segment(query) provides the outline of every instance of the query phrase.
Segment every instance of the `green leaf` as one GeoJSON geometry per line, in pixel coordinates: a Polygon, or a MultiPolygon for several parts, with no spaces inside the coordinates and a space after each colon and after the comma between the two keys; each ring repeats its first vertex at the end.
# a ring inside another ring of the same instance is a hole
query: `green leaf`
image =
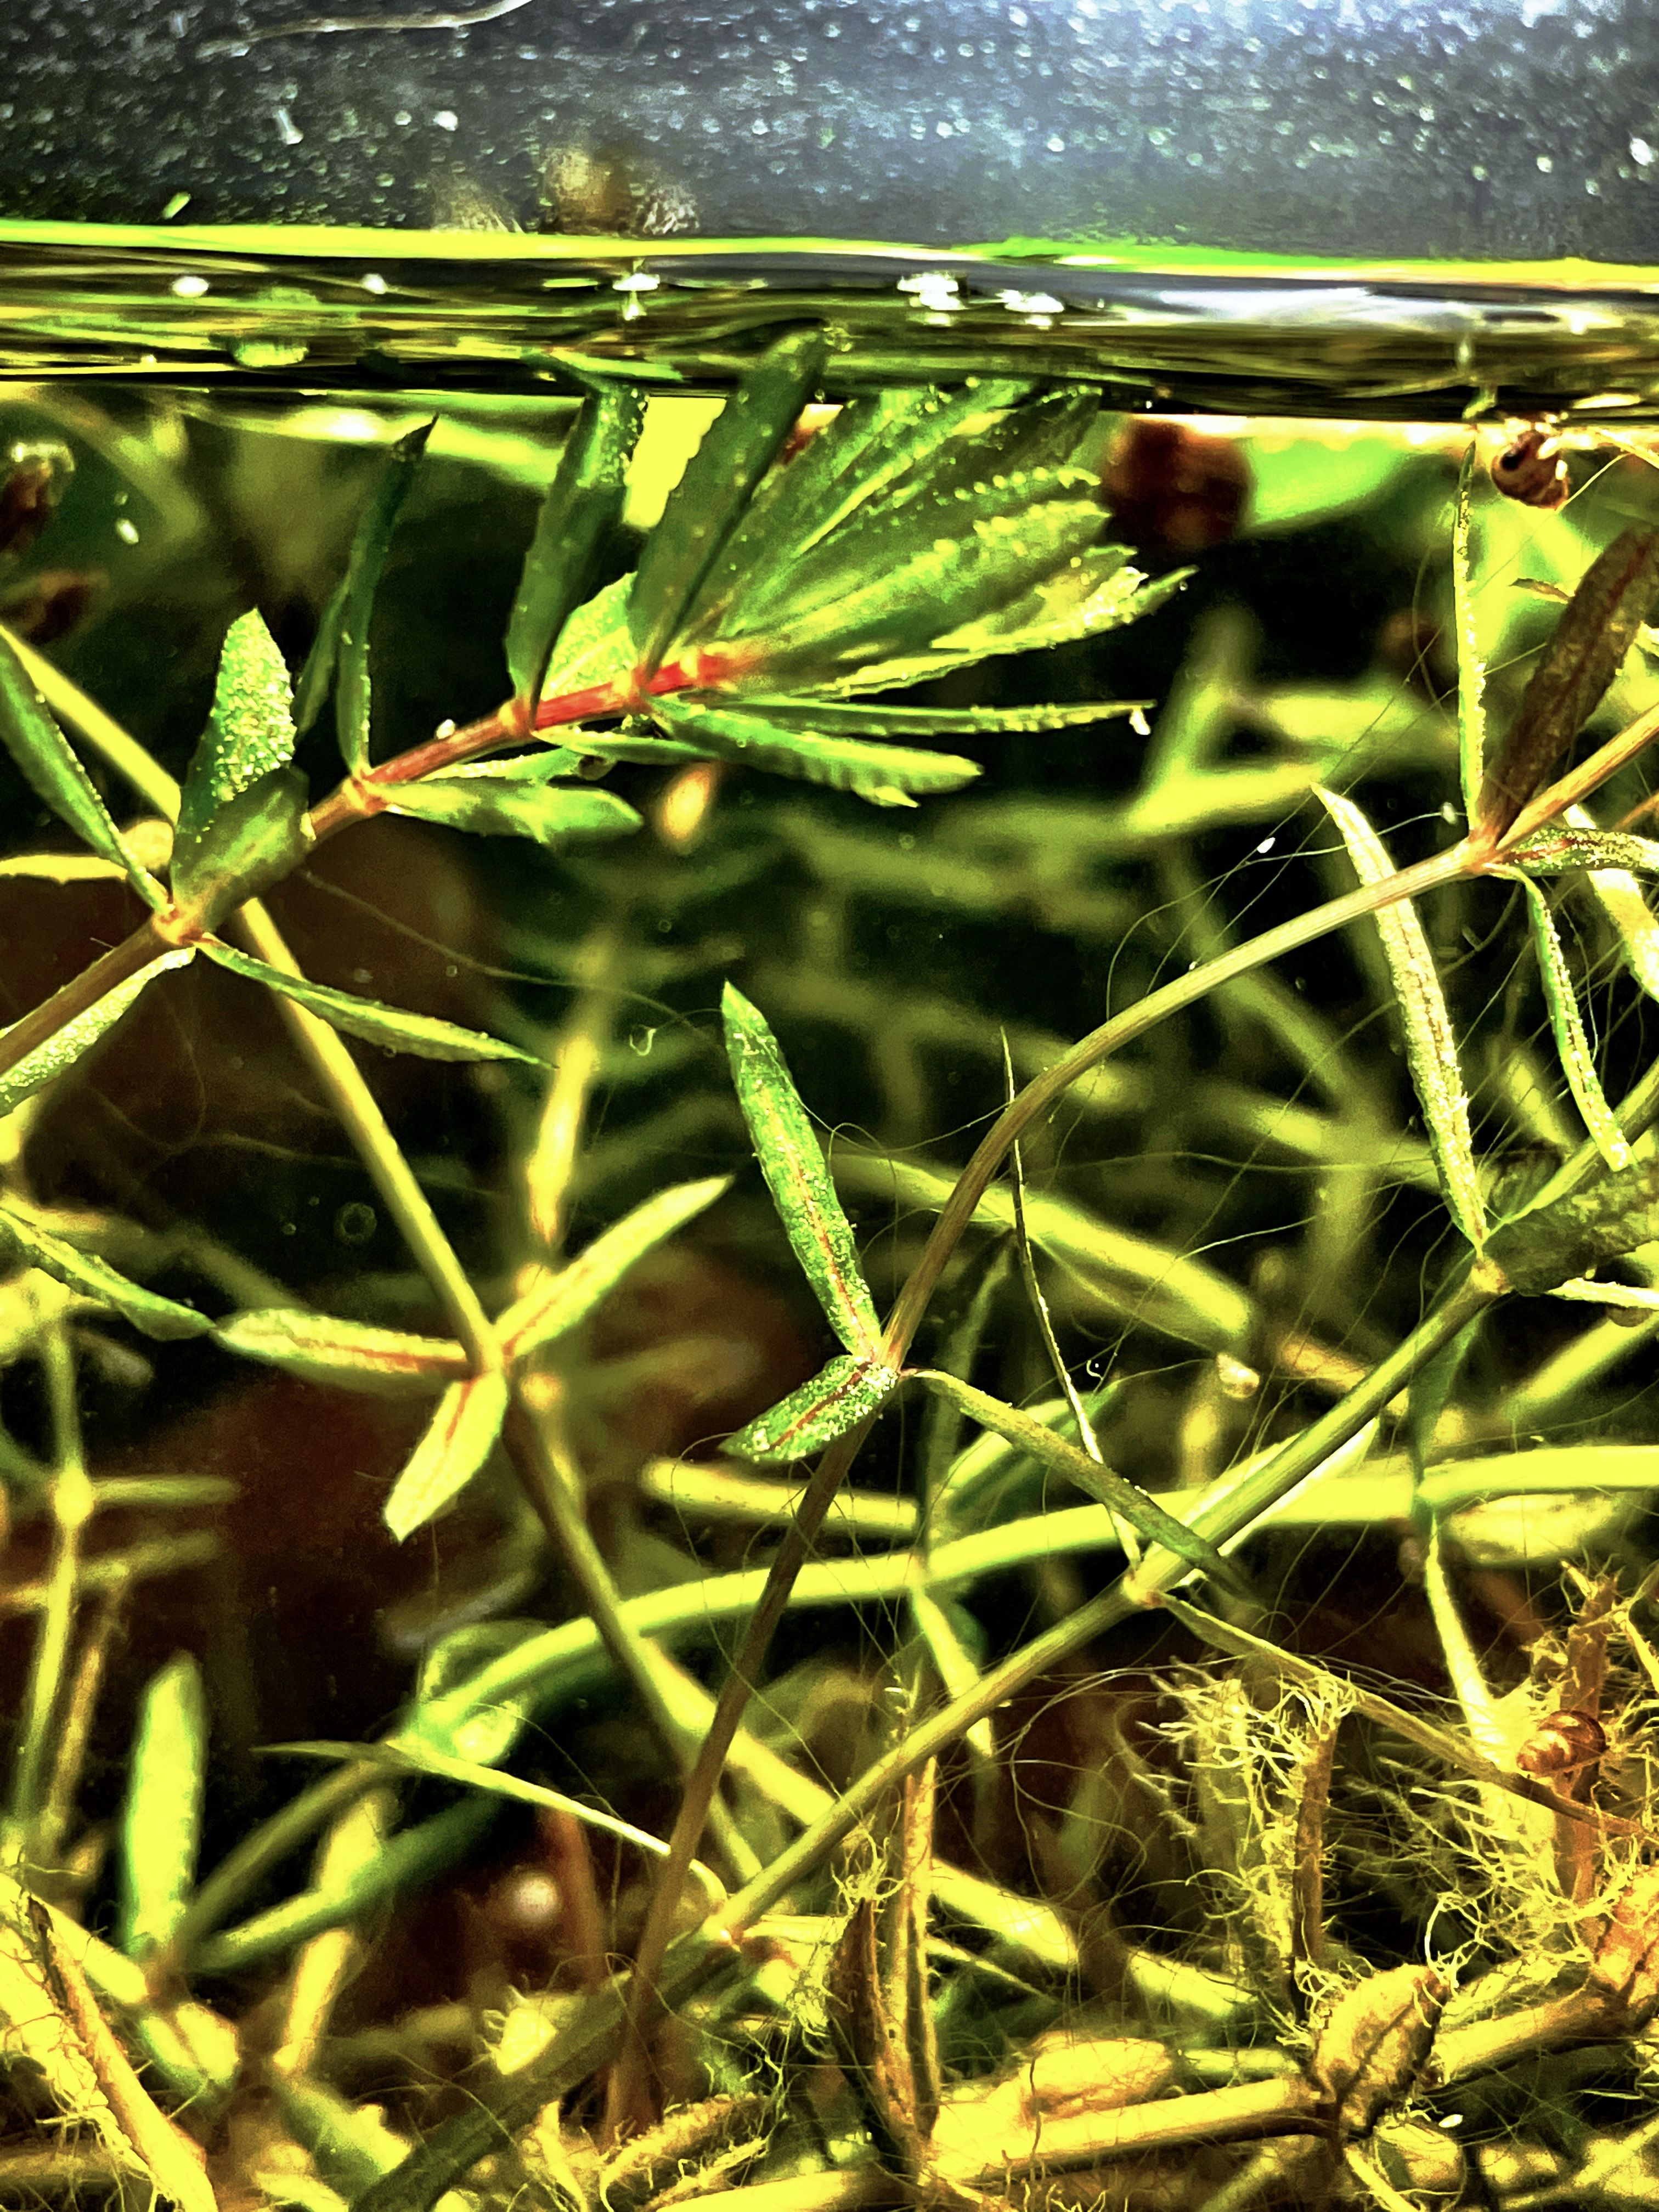
{"type": "Polygon", "coordinates": [[[246,1310],[216,1326],[216,1339],[226,1351],[269,1364],[304,1379],[371,1393],[404,1395],[435,1390],[468,1373],[466,1354],[457,1342],[380,1328],[299,1309],[273,1308],[246,1310]]]}
{"type": "Polygon", "coordinates": [[[1503,1224],[1490,1237],[1484,1257],[1502,1276],[1503,1287],[1522,1295],[1550,1292],[1571,1279],[1584,1276],[1599,1263],[1632,1251],[1659,1235],[1659,1158],[1643,1161],[1583,1186],[1503,1224]]]}
{"type": "Polygon", "coordinates": [[[196,1310],[143,1288],[97,1256],[82,1253],[66,1241],[37,1226],[6,1203],[0,1201],[0,1251],[48,1274],[68,1287],[118,1311],[144,1334],[165,1341],[204,1334],[212,1326],[208,1317],[196,1310]]]}
{"type": "Polygon", "coordinates": [[[235,620],[227,634],[219,666],[214,704],[207,728],[193,757],[184,785],[173,847],[173,878],[175,884],[197,865],[195,854],[220,811],[274,771],[289,767],[295,751],[295,733],[287,666],[260,614],[253,610],[235,620]]]}
{"type": "Polygon", "coordinates": [[[641,683],[655,672],[675,639],[694,620],[698,594],[764,472],[773,464],[822,375],[829,344],[822,330],[797,331],[775,343],[747,374],[710,427],[666,504],[662,518],[647,542],[629,599],[629,623],[641,683]]]}
{"type": "Polygon", "coordinates": [[[200,836],[176,848],[171,878],[175,899],[201,928],[214,929],[227,913],[282,880],[305,860],[313,841],[307,815],[308,791],[305,777],[296,769],[288,767],[272,769],[222,805],[200,836]]]}
{"type": "Polygon", "coordinates": [[[159,887],[132,856],[86,770],[43,702],[9,640],[0,633],[0,738],[32,791],[98,855],[118,868],[153,908],[165,903],[159,887]]]}
{"type": "Polygon", "coordinates": [[[833,535],[853,533],[867,514],[931,493],[943,494],[988,472],[1056,463],[1069,457],[1085,425],[1074,400],[1016,410],[1034,387],[1014,383],[972,381],[956,392],[922,387],[854,398],[808,442],[804,451],[762,486],[701,597],[698,621],[688,631],[688,642],[701,643],[716,634],[741,598],[745,618],[764,624],[788,601],[795,564],[833,535]]]}
{"type": "Polygon", "coordinates": [[[634,649],[628,623],[628,607],[634,579],[631,574],[620,578],[583,603],[570,617],[558,640],[543,683],[543,696],[559,696],[627,678],[634,665],[634,649]]]}
{"type": "Polygon", "coordinates": [[[371,1043],[440,1060],[463,1061],[506,1060],[540,1066],[537,1056],[485,1034],[324,986],[287,973],[211,938],[204,939],[199,949],[219,966],[292,999],[334,1027],[371,1043]]]}
{"type": "Polygon", "coordinates": [[[1573,594],[1526,686],[1514,722],[1498,749],[1482,783],[1472,825],[1484,838],[1499,839],[1544,784],[1609,687],[1659,593],[1659,531],[1626,531],[1620,533],[1589,568],[1573,594]]]}
{"type": "Polygon", "coordinates": [[[959,788],[981,774],[978,763],[958,757],[862,742],[854,738],[813,733],[809,728],[786,728],[744,706],[714,709],[672,698],[654,702],[653,713],[681,741],[703,755],[750,766],[848,791],[880,806],[915,805],[914,795],[959,788]]]}
{"type": "Polygon", "coordinates": [[[1407,1446],[1418,1485],[1422,1483],[1431,1458],[1436,1430],[1468,1357],[1486,1318],[1482,1313],[1477,1316],[1413,1376],[1407,1392],[1406,1430],[1407,1446]]]}
{"type": "Polygon", "coordinates": [[[1061,704],[1037,703],[1016,707],[946,708],[848,703],[844,701],[799,695],[754,695],[746,689],[734,694],[733,703],[743,714],[758,715],[784,731],[816,732],[824,737],[896,739],[942,736],[991,736],[1087,727],[1148,708],[1152,701],[1100,702],[1061,704]]]}
{"type": "Polygon", "coordinates": [[[587,786],[562,787],[505,775],[468,777],[458,772],[387,787],[393,794],[386,810],[473,834],[517,836],[553,850],[573,839],[615,836],[641,827],[641,818],[634,809],[612,793],[587,786]]]}
{"type": "Polygon", "coordinates": [[[852,545],[834,536],[796,565],[787,601],[762,617],[739,593],[714,642],[752,647],[757,672],[766,683],[822,681],[847,663],[863,665],[926,653],[942,637],[1018,602],[1093,548],[1105,523],[1095,478],[1077,470],[1048,468],[994,481],[975,497],[918,499],[887,507],[865,518],[852,545]]]}
{"type": "Polygon", "coordinates": [[[1508,856],[1512,864],[1529,876],[1565,873],[1598,869],[1613,869],[1659,873],[1659,842],[1619,831],[1568,824],[1551,827],[1524,844],[1512,848],[1508,856]]]}
{"type": "Polygon", "coordinates": [[[493,1369],[450,1385],[445,1391],[429,1425],[399,1474],[383,1507],[383,1517],[391,1533],[400,1540],[432,1519],[483,1467],[497,1441],[508,1405],[508,1385],[505,1373],[493,1369]]]}
{"type": "Polygon", "coordinates": [[[499,1335],[509,1358],[517,1358],[565,1334],[585,1321],[636,1262],[721,1196],[730,1186],[730,1176],[718,1176],[674,1186],[642,1203],[595,1238],[576,1259],[529,1290],[498,1317],[499,1335]]]}
{"type": "Polygon", "coordinates": [[[608,386],[583,401],[538,519],[537,530],[525,562],[504,644],[516,700],[529,708],[539,699],[556,644],[577,605],[602,544],[621,519],[629,461],[643,422],[643,397],[629,387],[608,386]]]}
{"type": "Polygon", "coordinates": [[[288,1742],[271,1747],[283,1755],[319,1758],[338,1762],[373,1760],[397,1772],[429,1775],[515,1802],[563,1813],[599,1832],[617,1837],[657,1857],[667,1856],[665,1842],[605,1809],[468,1759],[447,1753],[414,1735],[396,1734],[379,1742],[304,1741],[288,1742]]]}
{"type": "MultiPolygon", "coordinates": [[[[1433,1150],[1448,1208],[1465,1237],[1479,1250],[1486,1237],[1486,1220],[1474,1156],[1468,1100],[1451,1024],[1438,975],[1412,902],[1402,900],[1376,912],[1376,920],[1403,1023],[1408,1063],[1433,1150]]],[[[1321,787],[1317,794],[1343,836],[1357,873],[1364,884],[1380,883],[1395,872],[1384,847],[1357,805],[1342,795],[1321,787]]]]}
{"type": "Polygon", "coordinates": [[[1247,1587],[1239,1570],[1224,1559],[1211,1542],[1172,1515],[1139,1487],[1060,1436],[1025,1411],[1003,1402],[945,1372],[918,1369],[913,1376],[957,1406],[982,1427],[1001,1437],[1048,1470],[1060,1474],[1120,1516],[1143,1535],[1236,1592],[1247,1587]]]}
{"type": "Polygon", "coordinates": [[[311,728],[333,684],[339,748],[347,769],[360,774],[370,761],[370,684],[368,660],[368,641],[372,611],[396,525],[420,459],[437,421],[436,416],[399,439],[391,449],[355,533],[344,576],[327,604],[295,691],[293,720],[301,734],[311,728]]]}
{"type": "Polygon", "coordinates": [[[902,1377],[897,1370],[879,1359],[837,1355],[814,1377],[726,1441],[724,1450],[758,1464],[790,1462],[812,1455],[877,1412],[896,1389],[902,1377]]]}
{"type": "Polygon", "coordinates": [[[1475,611],[1471,546],[1473,484],[1477,465],[1475,441],[1471,437],[1460,470],[1453,532],[1453,599],[1458,672],[1457,718],[1460,776],[1466,820],[1473,823],[1484,778],[1486,740],[1484,694],[1487,666],[1480,651],[1475,611]]]}
{"type": "Polygon", "coordinates": [[[181,1651],[151,1677],[142,1696],[120,1834],[120,1948],[131,1958],[141,1959],[164,1946],[173,1935],[193,1886],[201,1825],[208,1728],[202,1680],[195,1658],[181,1651]]]}
{"type": "Polygon", "coordinates": [[[1596,1073],[1567,961],[1544,893],[1528,876],[1521,878],[1528,900],[1533,934],[1547,1005],[1560,1063],[1587,1129],[1609,1168],[1616,1170],[1629,1164],[1631,1151],[1605,1095],[1596,1073]]]}
{"type": "Polygon", "coordinates": [[[721,1000],[726,1042],[737,1093],[763,1171],[793,1249],[841,1343],[859,1361],[879,1358],[882,1338],[879,1322],[860,1267],[853,1234],[828,1170],[821,1147],[795,1090],[775,1038],[759,1012],[728,981],[721,1000]]]}
{"type": "MultiPolygon", "coordinates": [[[[1071,1201],[1045,1193],[1027,1193],[1024,1209],[1030,1241],[1065,1268],[1071,1288],[1083,1298],[1101,1303],[1117,1318],[1213,1352],[1245,1352],[1260,1326],[1250,1298],[1226,1277],[1178,1250],[1122,1230],[1071,1201]]],[[[920,1163],[844,1146],[836,1152],[836,1180],[890,1206],[939,1212],[950,1198],[957,1179],[920,1163]]],[[[975,1226],[1007,1234],[1014,1226],[1012,1194],[1006,1185],[991,1185],[979,1200],[970,1218],[975,1226]]]]}
{"type": "Polygon", "coordinates": [[[151,982],[162,973],[187,965],[194,955],[194,948],[186,946],[165,952],[102,997],[27,1054],[0,1077],[0,1118],[12,1112],[16,1107],[82,1058],[100,1038],[111,1030],[151,982]]]}

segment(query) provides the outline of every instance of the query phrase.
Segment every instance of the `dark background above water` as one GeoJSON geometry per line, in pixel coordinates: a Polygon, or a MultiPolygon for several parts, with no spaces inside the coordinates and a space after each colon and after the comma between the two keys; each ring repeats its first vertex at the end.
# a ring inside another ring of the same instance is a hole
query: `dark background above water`
{"type": "MultiPolygon", "coordinates": [[[[235,40],[313,12],[307,0],[8,0],[0,13],[0,216],[148,222],[185,192],[190,223],[276,219],[423,226],[490,204],[528,227],[600,228],[733,235],[872,235],[946,245],[1011,234],[1151,238],[1331,256],[1589,257],[1659,262],[1659,15],[1650,0],[1478,0],[1408,6],[1377,0],[848,0],[663,4],[663,0],[536,0],[472,27],[235,40]]],[[[465,9],[465,0],[319,0],[317,12],[368,16],[465,9]]]]}

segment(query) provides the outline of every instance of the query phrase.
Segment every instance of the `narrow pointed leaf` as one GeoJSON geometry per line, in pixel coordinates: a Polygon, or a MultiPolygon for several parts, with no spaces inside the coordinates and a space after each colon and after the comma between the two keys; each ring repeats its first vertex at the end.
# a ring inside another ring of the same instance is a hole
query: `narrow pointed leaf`
{"type": "Polygon", "coordinates": [[[153,908],[163,903],[159,888],[131,854],[87,772],[40,696],[9,640],[0,632],[0,738],[27,784],[39,798],[99,856],[118,868],[153,908]]]}
{"type": "MultiPolygon", "coordinates": [[[[1467,1094],[1443,992],[1413,903],[1402,900],[1377,911],[1376,921],[1404,1027],[1408,1064],[1437,1165],[1447,1206],[1465,1237],[1479,1249],[1486,1233],[1485,1215],[1474,1162],[1467,1094]]],[[[1344,837],[1352,860],[1363,884],[1379,883],[1395,871],[1385,848],[1358,805],[1342,795],[1322,788],[1317,794],[1344,837]]]]}
{"type": "Polygon", "coordinates": [[[1588,1132],[1610,1169],[1617,1170],[1630,1164],[1631,1151],[1600,1084],[1565,956],[1544,894],[1528,877],[1522,878],[1547,1010],[1561,1066],[1588,1132]]]}
{"type": "Polygon", "coordinates": [[[819,1374],[726,1440],[724,1450],[757,1464],[783,1464],[813,1455],[880,1409],[902,1379],[897,1370],[878,1359],[839,1355],[828,1363],[819,1374]]]}
{"type": "Polygon", "coordinates": [[[1589,568],[1570,600],[1523,692],[1514,723],[1498,748],[1482,782],[1472,826],[1485,837],[1500,837],[1543,786],[1607,691],[1659,594],[1659,531],[1626,531],[1620,533],[1589,568]]]}
{"type": "Polygon", "coordinates": [[[1504,1288],[1524,1295],[1553,1291],[1565,1282],[1584,1276],[1597,1264],[1634,1250],[1659,1236],[1659,1159],[1647,1159],[1588,1183],[1496,1228],[1488,1242],[1484,1259],[1501,1274],[1504,1288]]]}
{"type": "Polygon", "coordinates": [[[274,771],[289,766],[296,744],[290,686],[285,663],[261,616],[255,610],[238,618],[227,634],[218,672],[214,703],[208,726],[192,759],[182,793],[173,849],[174,877],[195,866],[195,853],[220,811],[274,771]]]}
{"type": "Polygon", "coordinates": [[[221,967],[295,1000],[335,1028],[368,1042],[435,1060],[457,1061],[507,1060],[540,1066],[536,1055],[489,1036],[434,1018],[412,1012],[296,977],[211,938],[202,942],[201,951],[221,967]]]}
{"type": "Polygon", "coordinates": [[[398,439],[391,449],[355,532],[345,574],[327,604],[295,691],[293,720],[301,734],[311,728],[332,684],[336,696],[336,717],[340,753],[349,770],[362,772],[370,760],[370,689],[367,642],[372,611],[397,522],[436,417],[398,439]]]}
{"type": "Polygon", "coordinates": [[[643,421],[643,398],[629,387],[608,386],[584,400],[569,435],[527,553],[504,643],[516,700],[526,708],[538,700],[557,639],[580,601],[603,542],[621,517],[629,463],[643,421]]]}
{"type": "Polygon", "coordinates": [[[1508,858],[1530,877],[1595,869],[1614,869],[1659,873],[1659,842],[1624,832],[1571,825],[1552,826],[1525,843],[1510,848],[1508,858]]]}
{"type": "Polygon", "coordinates": [[[655,672],[676,637],[694,617],[697,594],[739,520],[761,477],[775,459],[821,377],[829,347],[821,330],[795,331],[775,343],[745,377],[705,434],[645,547],[629,599],[629,623],[641,681],[655,672]]]}
{"type": "Polygon", "coordinates": [[[1020,1408],[1009,1405],[946,1373],[919,1369],[914,1377],[953,1402],[981,1426],[1015,1445],[1023,1454],[1068,1480],[1115,1512],[1146,1537],[1237,1592],[1245,1586],[1241,1572],[1218,1552],[1213,1545],[1156,1502],[1150,1495],[1020,1408]]]}
{"type": "Polygon", "coordinates": [[[958,757],[864,742],[851,737],[817,734],[805,727],[785,728],[744,708],[709,708],[665,699],[653,710],[677,739],[711,757],[851,792],[873,804],[889,806],[915,805],[915,795],[960,788],[982,773],[977,763],[958,757]]]}
{"type": "Polygon", "coordinates": [[[728,981],[723,993],[722,1010],[726,1046],[737,1093],[767,1182],[791,1245],[836,1334],[848,1352],[865,1361],[878,1357],[882,1334],[872,1297],[860,1267],[853,1234],[830,1175],[818,1139],[806,1115],[773,1033],[759,1012],[728,981]]]}
{"type": "Polygon", "coordinates": [[[1063,409],[1064,434],[1057,444],[1051,434],[1058,418],[1052,410],[1016,409],[1033,388],[1008,381],[973,381],[957,392],[923,388],[884,392],[853,398],[788,466],[769,479],[746,513],[701,597],[699,618],[687,634],[693,643],[715,633],[741,595],[747,617],[763,623],[787,600],[795,564],[832,536],[848,537],[870,512],[997,471],[1067,459],[1080,432],[1078,416],[1063,409]],[[1029,434],[1032,427],[1047,434],[1047,442],[1035,447],[1029,434]]]}
{"type": "Polygon", "coordinates": [[[674,1186],[642,1203],[594,1239],[577,1258],[526,1293],[499,1316],[498,1329],[508,1357],[515,1358],[568,1333],[584,1322],[637,1261],[708,1207],[730,1187],[730,1176],[718,1176],[674,1186]]]}
{"type": "Polygon", "coordinates": [[[634,650],[627,617],[634,579],[631,573],[607,586],[578,607],[569,618],[557,641],[543,683],[543,696],[556,696],[627,678],[634,665],[634,650]]]}
{"type": "Polygon", "coordinates": [[[492,1370],[448,1386],[430,1423],[386,1499],[382,1513],[388,1529],[400,1541],[434,1517],[480,1471],[495,1447],[509,1402],[506,1374],[492,1370]]]}
{"type": "Polygon", "coordinates": [[[64,1240],[40,1228],[0,1201],[0,1253],[38,1268],[74,1291],[115,1310],[146,1335],[162,1341],[202,1334],[212,1326],[209,1317],[194,1310],[144,1289],[95,1255],[81,1252],[64,1240]]]}
{"type": "Polygon", "coordinates": [[[1407,1443],[1417,1482],[1422,1483],[1431,1457],[1436,1431],[1468,1355],[1484,1324],[1486,1316],[1479,1315],[1414,1374],[1408,1387],[1406,1427],[1407,1443]]]}
{"type": "Polygon", "coordinates": [[[182,947],[165,952],[110,992],[20,1060],[0,1078],[0,1118],[78,1061],[108,1032],[158,975],[187,965],[195,954],[192,947],[182,947]]]}
{"type": "Polygon", "coordinates": [[[956,631],[1018,602],[1094,548],[1105,523],[1094,478],[1073,470],[1037,470],[997,483],[975,499],[910,501],[873,514],[860,528],[856,557],[834,537],[797,568],[788,600],[762,621],[739,592],[715,642],[750,646],[767,682],[795,682],[832,677],[838,666],[926,653],[946,630],[956,631]]]}
{"type": "Polygon", "coordinates": [[[203,928],[215,928],[228,912],[278,883],[304,860],[313,841],[307,813],[308,793],[305,777],[295,769],[285,767],[274,769],[225,803],[213,817],[201,836],[177,848],[171,876],[175,899],[203,928]]]}
{"type": "Polygon", "coordinates": [[[1649,996],[1659,1000],[1659,915],[1656,915],[1638,878],[1627,871],[1595,869],[1584,878],[1589,890],[1604,912],[1618,939],[1620,951],[1634,980],[1649,996]]]}
{"type": "Polygon", "coordinates": [[[775,696],[752,694],[745,689],[732,702],[745,714],[757,715],[781,730],[815,732],[822,737],[896,739],[950,736],[988,736],[1087,727],[1151,707],[1152,700],[1054,704],[1040,702],[1010,708],[941,708],[849,703],[842,700],[787,695],[775,696]]]}
{"type": "Polygon", "coordinates": [[[1473,485],[1476,467],[1475,443],[1472,438],[1460,469],[1453,533],[1453,600],[1458,672],[1458,738],[1461,785],[1466,820],[1473,823],[1484,778],[1486,740],[1484,697],[1486,668],[1480,651],[1475,613],[1471,544],[1473,485]]]}
{"type": "Polygon", "coordinates": [[[552,850],[574,839],[615,836],[639,828],[641,819],[636,811],[611,793],[587,786],[558,786],[507,776],[468,777],[440,775],[397,787],[387,811],[474,834],[518,836],[552,850]]]}
{"type": "Polygon", "coordinates": [[[404,1395],[435,1391],[468,1373],[467,1355],[455,1341],[379,1328],[298,1309],[250,1309],[218,1326],[215,1334],[222,1348],[308,1380],[371,1393],[404,1395]]]}
{"type": "Polygon", "coordinates": [[[207,1714],[201,1676],[194,1657],[179,1652],[151,1678],[143,1692],[133,1745],[120,1836],[120,1947],[131,1958],[144,1958],[170,1940],[193,1886],[200,1833],[207,1747],[207,1714]]]}

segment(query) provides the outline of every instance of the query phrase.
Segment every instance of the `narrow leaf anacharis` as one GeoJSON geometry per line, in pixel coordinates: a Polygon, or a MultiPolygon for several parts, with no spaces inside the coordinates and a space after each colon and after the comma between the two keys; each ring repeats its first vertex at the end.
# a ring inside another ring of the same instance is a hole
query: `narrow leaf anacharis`
{"type": "Polygon", "coordinates": [[[427,1429],[386,1500],[382,1516],[393,1537],[402,1540],[428,1522],[462,1490],[482,1468],[495,1447],[508,1407],[508,1382],[501,1370],[486,1370],[447,1388],[427,1429]]]}

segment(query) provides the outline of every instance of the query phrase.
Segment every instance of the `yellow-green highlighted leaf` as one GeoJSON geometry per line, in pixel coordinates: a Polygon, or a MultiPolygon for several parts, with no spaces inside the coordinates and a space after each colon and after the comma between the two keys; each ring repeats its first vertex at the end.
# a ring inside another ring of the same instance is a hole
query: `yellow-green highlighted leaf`
{"type": "Polygon", "coordinates": [[[584,1322],[637,1261],[708,1207],[729,1188],[730,1178],[720,1176],[673,1187],[641,1204],[593,1240],[577,1258],[527,1291],[499,1318],[500,1335],[510,1358],[516,1358],[562,1336],[584,1322]]]}
{"type": "Polygon", "coordinates": [[[400,1540],[435,1516],[478,1473],[494,1449],[509,1402],[506,1374],[492,1370],[451,1385],[445,1391],[431,1422],[397,1480],[382,1510],[387,1528],[400,1540]]]}
{"type": "MultiPolygon", "coordinates": [[[[1379,910],[1375,916],[1404,1027],[1407,1059],[1449,1209],[1462,1232],[1478,1250],[1486,1235],[1485,1212],[1475,1169],[1467,1093],[1443,992],[1419,921],[1410,901],[1401,900],[1379,910]]],[[[1377,884],[1395,872],[1386,849],[1360,809],[1346,797],[1322,787],[1317,793],[1341,834],[1362,884],[1377,884]]]]}
{"type": "Polygon", "coordinates": [[[409,1395],[435,1391],[468,1373],[467,1357],[458,1342],[379,1328],[302,1309],[252,1309],[220,1325],[214,1333],[222,1348],[307,1380],[378,1395],[409,1395]]]}
{"type": "Polygon", "coordinates": [[[26,1055],[0,1077],[0,1116],[7,1114],[79,1060],[115,1025],[147,988],[159,975],[186,965],[194,956],[193,948],[185,947],[165,952],[98,1000],[26,1055]]]}
{"type": "Polygon", "coordinates": [[[152,1677],[143,1692],[120,1832],[120,1948],[131,1958],[143,1958],[165,1945],[173,1934],[193,1886],[201,1820],[207,1746],[207,1711],[199,1669],[192,1656],[179,1652],[152,1677]]]}
{"type": "Polygon", "coordinates": [[[100,857],[119,869],[153,908],[161,904],[160,890],[131,854],[86,770],[46,707],[9,640],[0,631],[0,739],[34,793],[100,857]]]}
{"type": "Polygon", "coordinates": [[[757,1464],[785,1463],[811,1456],[879,1410],[902,1379],[898,1371],[878,1359],[838,1356],[806,1383],[728,1439],[724,1449],[757,1464]]]}
{"type": "Polygon", "coordinates": [[[1526,875],[1522,878],[1545,996],[1560,1063],[1589,1133],[1610,1169],[1618,1170],[1630,1164],[1631,1152],[1596,1073],[1573,981],[1549,906],[1540,887],[1526,875]]]}
{"type": "Polygon", "coordinates": [[[0,1252],[35,1267],[75,1291],[118,1311],[143,1334],[161,1341],[204,1334],[212,1325],[208,1316],[141,1286],[94,1255],[83,1253],[63,1239],[42,1229],[0,1200],[0,1252]]]}

